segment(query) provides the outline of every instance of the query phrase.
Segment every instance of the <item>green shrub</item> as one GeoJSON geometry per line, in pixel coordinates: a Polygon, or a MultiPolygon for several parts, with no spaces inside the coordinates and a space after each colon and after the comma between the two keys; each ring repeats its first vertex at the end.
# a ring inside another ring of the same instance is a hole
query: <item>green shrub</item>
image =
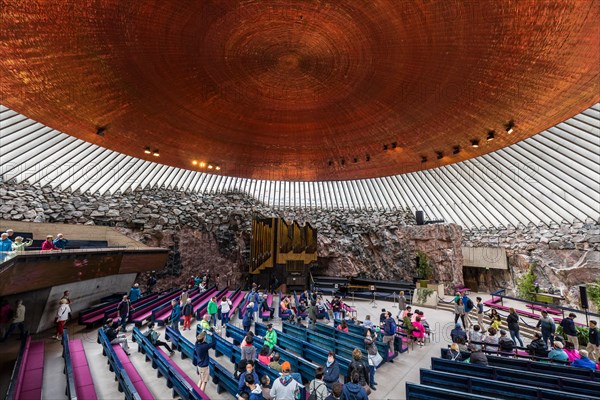
{"type": "Polygon", "coordinates": [[[536,288],[535,283],[536,279],[535,270],[535,265],[531,264],[527,273],[520,278],[517,282],[517,294],[519,298],[530,301],[535,301],[536,297],[536,288]]]}
{"type": "Polygon", "coordinates": [[[420,278],[427,280],[429,280],[433,273],[433,269],[431,263],[429,262],[427,254],[418,249],[417,254],[419,261],[416,271],[420,278]]]}
{"type": "MultiPolygon", "coordinates": [[[[576,326],[578,340],[579,342],[580,348],[585,348],[589,342],[589,328],[587,327],[580,326],[576,326]]],[[[562,326],[558,325],[557,324],[556,334],[561,336],[565,339],[565,343],[568,340],[565,334],[564,334],[562,326]]]]}
{"type": "Polygon", "coordinates": [[[591,301],[595,306],[596,310],[600,310],[600,279],[597,279],[595,283],[591,283],[587,284],[587,290],[588,296],[591,301]]]}

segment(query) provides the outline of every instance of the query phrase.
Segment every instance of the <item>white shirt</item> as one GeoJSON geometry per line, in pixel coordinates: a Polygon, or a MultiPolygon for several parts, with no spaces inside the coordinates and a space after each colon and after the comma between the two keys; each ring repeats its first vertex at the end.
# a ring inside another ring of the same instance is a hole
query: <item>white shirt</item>
{"type": "Polygon", "coordinates": [[[68,318],[69,314],[71,310],[68,304],[61,304],[57,312],[57,321],[66,321],[68,318]]]}

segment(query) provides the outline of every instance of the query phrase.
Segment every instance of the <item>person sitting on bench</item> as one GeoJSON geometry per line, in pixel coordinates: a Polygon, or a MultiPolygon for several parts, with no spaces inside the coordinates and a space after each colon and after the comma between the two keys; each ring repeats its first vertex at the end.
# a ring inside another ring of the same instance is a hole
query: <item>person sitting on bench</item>
{"type": "Polygon", "coordinates": [[[159,340],[160,334],[153,329],[155,325],[152,321],[151,323],[148,324],[148,328],[146,332],[145,331],[144,336],[148,338],[152,345],[157,348],[160,346],[162,346],[169,351],[170,356],[173,356],[174,352],[174,351],[166,342],[159,340]]]}

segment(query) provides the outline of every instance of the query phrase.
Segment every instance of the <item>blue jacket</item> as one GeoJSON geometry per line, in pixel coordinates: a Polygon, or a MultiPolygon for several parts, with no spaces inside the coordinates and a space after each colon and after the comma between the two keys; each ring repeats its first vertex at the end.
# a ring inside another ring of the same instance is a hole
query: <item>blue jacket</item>
{"type": "Polygon", "coordinates": [[[337,360],[333,360],[335,361],[329,366],[325,365],[325,368],[323,380],[325,383],[330,385],[334,383],[339,381],[340,369],[337,360]]]}
{"type": "Polygon", "coordinates": [[[586,357],[581,357],[580,359],[576,359],[572,362],[571,366],[576,367],[587,368],[592,370],[596,370],[596,363],[586,357]]]}
{"type": "Polygon", "coordinates": [[[464,295],[462,299],[465,311],[465,313],[469,313],[473,308],[474,307],[468,307],[469,297],[466,295],[464,295]]]}
{"type": "MultiPolygon", "coordinates": [[[[238,392],[242,392],[245,391],[248,393],[250,392],[248,388],[245,383],[245,378],[247,374],[247,372],[243,372],[240,376],[238,383],[238,392]]],[[[260,381],[258,376],[254,370],[253,370],[252,374],[254,378],[255,383],[260,384],[260,381]]]]}
{"type": "Polygon", "coordinates": [[[181,312],[181,308],[179,304],[176,304],[173,308],[171,314],[171,320],[172,322],[180,319],[181,312]]]}
{"type": "Polygon", "coordinates": [[[342,393],[340,400],[368,400],[368,397],[364,388],[358,384],[350,383],[344,383],[342,393]]]}
{"type": "Polygon", "coordinates": [[[242,322],[244,326],[250,326],[252,322],[253,318],[253,314],[250,309],[247,308],[244,313],[243,320],[242,322]]]}
{"type": "Polygon", "coordinates": [[[209,359],[208,350],[211,349],[215,349],[216,345],[216,340],[214,340],[210,343],[205,342],[201,343],[196,343],[195,348],[195,355],[198,362],[198,367],[207,367],[209,363],[209,359]]]}
{"type": "Polygon", "coordinates": [[[257,292],[249,292],[246,299],[248,300],[246,301],[252,301],[253,303],[253,311],[258,311],[259,305],[259,296],[257,292]]]}
{"type": "Polygon", "coordinates": [[[567,317],[562,320],[560,324],[563,328],[563,332],[565,335],[576,336],[577,336],[577,332],[573,319],[567,317]]]}
{"type": "Polygon", "coordinates": [[[60,249],[65,249],[66,245],[68,244],[68,240],[66,239],[58,239],[58,238],[53,241],[53,244],[60,249]]]}
{"type": "Polygon", "coordinates": [[[131,302],[137,301],[140,297],[141,296],[141,292],[139,288],[135,287],[132,287],[130,290],[129,294],[129,298],[131,302]]]}
{"type": "Polygon", "coordinates": [[[12,246],[13,242],[10,239],[6,238],[7,239],[0,240],[0,253],[0,260],[2,260],[8,256],[7,252],[9,252],[12,250],[12,246]]]}

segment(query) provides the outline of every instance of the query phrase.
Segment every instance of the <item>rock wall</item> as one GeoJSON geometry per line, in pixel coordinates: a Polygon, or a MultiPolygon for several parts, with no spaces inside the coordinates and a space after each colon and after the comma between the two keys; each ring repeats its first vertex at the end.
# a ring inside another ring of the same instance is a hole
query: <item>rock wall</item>
{"type": "Polygon", "coordinates": [[[434,278],[451,287],[462,283],[461,227],[453,224],[414,226],[414,216],[409,211],[345,210],[315,210],[273,209],[241,193],[213,194],[192,194],[170,190],[147,190],[103,195],[55,190],[49,187],[32,186],[25,183],[0,182],[0,216],[5,219],[28,221],[111,226],[125,234],[148,245],[166,247],[171,250],[167,267],[159,273],[159,288],[182,284],[193,274],[210,272],[213,277],[220,273],[221,284],[238,284],[248,264],[251,220],[254,213],[311,223],[318,231],[318,273],[335,276],[363,276],[372,278],[411,281],[415,273],[415,252],[420,249],[427,254],[434,267],[434,278]]]}
{"type": "Polygon", "coordinates": [[[600,277],[600,223],[590,218],[586,221],[569,224],[552,224],[548,226],[521,226],[511,228],[463,231],[463,241],[465,246],[474,246],[505,247],[509,263],[509,273],[496,275],[495,279],[488,283],[486,289],[491,290],[504,287],[514,290],[518,279],[526,272],[531,264],[536,266],[535,270],[541,289],[564,293],[567,303],[577,307],[579,303],[578,285],[592,282],[600,277]]]}

